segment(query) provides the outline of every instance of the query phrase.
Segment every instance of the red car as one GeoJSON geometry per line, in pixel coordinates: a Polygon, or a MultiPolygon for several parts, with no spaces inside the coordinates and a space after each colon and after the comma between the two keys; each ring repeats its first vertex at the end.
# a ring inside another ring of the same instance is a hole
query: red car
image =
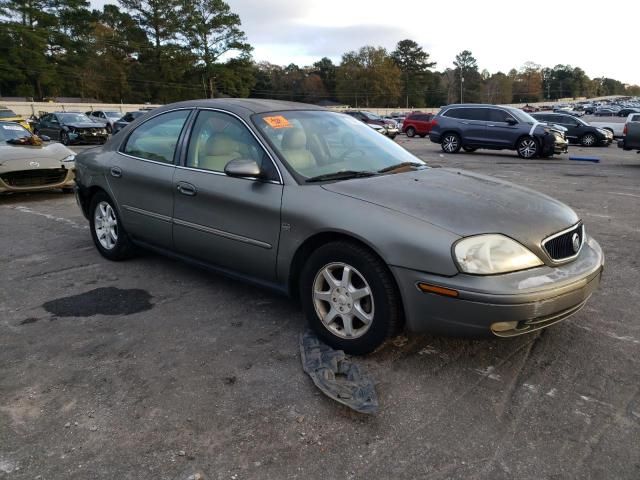
{"type": "Polygon", "coordinates": [[[433,114],[419,112],[415,112],[408,115],[403,122],[402,131],[404,133],[409,137],[413,137],[417,135],[424,137],[429,134],[435,123],[433,114]]]}

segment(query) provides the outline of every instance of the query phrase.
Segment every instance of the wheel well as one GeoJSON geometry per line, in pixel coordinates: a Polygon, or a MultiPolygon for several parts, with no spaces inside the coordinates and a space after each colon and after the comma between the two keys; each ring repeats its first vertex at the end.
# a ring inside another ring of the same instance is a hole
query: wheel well
{"type": "Polygon", "coordinates": [[[108,194],[103,188],[94,185],[88,188],[80,190],[82,199],[81,206],[84,214],[86,218],[89,218],[90,214],[89,210],[93,196],[95,196],[98,192],[102,192],[108,195],[108,194]]]}
{"type": "Polygon", "coordinates": [[[528,134],[524,134],[519,137],[518,138],[515,143],[514,148],[517,149],[518,145],[522,139],[526,138],[530,138],[534,140],[539,148],[540,146],[540,140],[534,136],[528,134]]]}
{"type": "Polygon", "coordinates": [[[462,142],[462,135],[458,132],[454,130],[447,130],[440,134],[440,138],[443,139],[446,135],[451,134],[455,134],[462,142]]]}
{"type": "MultiPolygon", "coordinates": [[[[288,285],[289,292],[292,297],[297,299],[299,291],[297,287],[302,269],[306,260],[315,250],[324,245],[332,242],[343,241],[349,242],[358,245],[371,251],[385,266],[387,265],[383,258],[368,244],[350,235],[338,232],[323,232],[314,235],[305,240],[298,248],[293,257],[289,274],[288,285]]],[[[391,271],[390,272],[392,277],[396,282],[391,271]]]]}

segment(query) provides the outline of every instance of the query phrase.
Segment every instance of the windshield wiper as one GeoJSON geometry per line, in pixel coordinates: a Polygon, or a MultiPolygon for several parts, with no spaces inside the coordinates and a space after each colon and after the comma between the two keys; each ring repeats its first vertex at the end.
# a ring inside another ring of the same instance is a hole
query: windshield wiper
{"type": "Polygon", "coordinates": [[[336,172],[324,174],[309,178],[305,180],[308,183],[319,182],[323,181],[336,180],[342,180],[346,179],[367,177],[372,176],[377,174],[376,172],[368,171],[363,171],[345,170],[336,172]]]}
{"type": "Polygon", "coordinates": [[[414,162],[403,162],[397,164],[386,167],[377,171],[377,173],[387,173],[397,169],[410,166],[415,167],[425,167],[426,165],[414,162]]]}

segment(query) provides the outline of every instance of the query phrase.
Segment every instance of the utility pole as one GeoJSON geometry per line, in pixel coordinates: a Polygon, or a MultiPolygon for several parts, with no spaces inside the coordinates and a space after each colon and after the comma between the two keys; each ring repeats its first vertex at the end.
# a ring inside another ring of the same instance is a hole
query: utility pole
{"type": "Polygon", "coordinates": [[[460,88],[460,102],[461,104],[465,102],[463,100],[464,96],[464,79],[462,71],[462,68],[460,74],[461,75],[460,88]]]}

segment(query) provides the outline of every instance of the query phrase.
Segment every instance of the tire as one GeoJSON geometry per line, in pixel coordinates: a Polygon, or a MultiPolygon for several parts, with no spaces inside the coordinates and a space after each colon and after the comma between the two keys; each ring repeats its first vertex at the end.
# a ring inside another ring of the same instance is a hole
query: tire
{"type": "Polygon", "coordinates": [[[520,139],[516,146],[516,150],[520,158],[529,159],[534,158],[540,154],[540,148],[537,141],[532,137],[528,136],[520,139]]]}
{"type": "Polygon", "coordinates": [[[92,197],[89,210],[90,214],[89,220],[91,234],[97,249],[103,257],[115,261],[130,258],[134,253],[134,248],[122,224],[117,211],[113,202],[105,192],[98,192],[92,197]],[[98,231],[97,224],[105,225],[105,221],[109,222],[98,231]],[[115,228],[115,240],[113,235],[114,231],[111,227],[115,228]]]}
{"type": "Polygon", "coordinates": [[[413,137],[416,135],[416,131],[414,127],[408,127],[405,132],[407,136],[408,137],[412,138],[413,137]]]}
{"type": "Polygon", "coordinates": [[[63,145],[68,146],[69,144],[69,137],[67,132],[63,131],[61,131],[59,137],[60,137],[60,141],[63,145]]]}
{"type": "Polygon", "coordinates": [[[464,146],[462,147],[465,152],[470,153],[475,152],[477,149],[473,147],[468,147],[464,146]]]}
{"type": "Polygon", "coordinates": [[[580,140],[581,145],[587,147],[591,147],[596,145],[597,141],[597,140],[596,136],[592,133],[587,133],[581,137],[580,140]]]}
{"type": "Polygon", "coordinates": [[[391,335],[397,332],[402,318],[402,310],[400,298],[396,285],[386,265],[367,248],[347,241],[339,241],[323,245],[312,253],[302,270],[300,278],[300,297],[304,313],[309,325],[322,340],[333,348],[343,350],[349,354],[362,355],[372,352],[378,347],[391,335]],[[349,270],[348,280],[344,278],[346,266],[349,270]],[[356,291],[362,298],[355,298],[356,291]]]}
{"type": "Polygon", "coordinates": [[[442,150],[446,153],[457,153],[461,147],[461,143],[459,135],[452,133],[448,133],[443,136],[442,140],[441,145],[442,150]]]}

